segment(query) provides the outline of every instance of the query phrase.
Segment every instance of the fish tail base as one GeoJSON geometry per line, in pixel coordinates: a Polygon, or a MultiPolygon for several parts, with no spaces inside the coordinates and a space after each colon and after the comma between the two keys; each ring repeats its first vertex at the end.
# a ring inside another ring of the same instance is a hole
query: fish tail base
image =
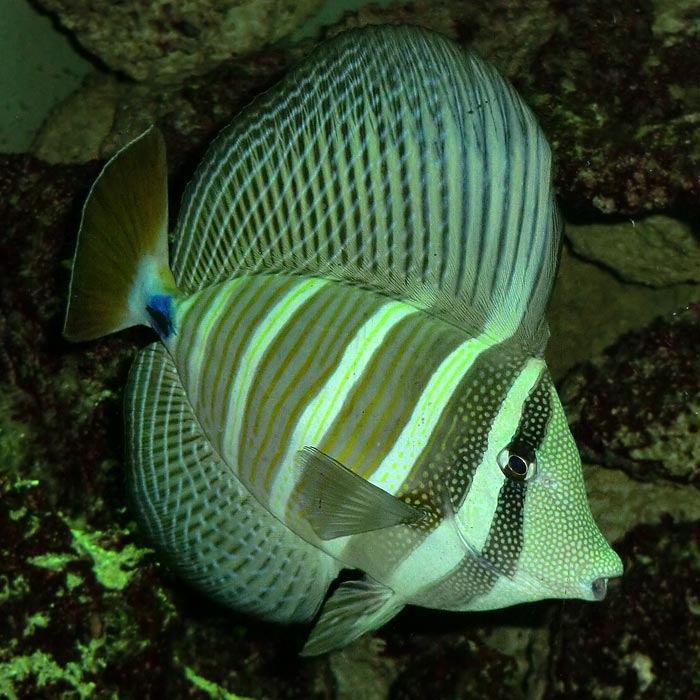
{"type": "Polygon", "coordinates": [[[73,267],[64,333],[68,340],[77,341],[94,339],[131,326],[151,322],[145,308],[153,294],[176,294],[176,286],[168,264],[167,227],[168,223],[167,172],[164,141],[156,128],[151,128],[122,149],[107,163],[91,190],[83,210],[73,267]]]}

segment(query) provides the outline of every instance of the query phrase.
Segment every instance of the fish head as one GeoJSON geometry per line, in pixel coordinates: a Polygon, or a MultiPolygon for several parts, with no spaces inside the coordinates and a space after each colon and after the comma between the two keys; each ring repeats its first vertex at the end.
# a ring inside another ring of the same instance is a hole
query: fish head
{"type": "Polygon", "coordinates": [[[489,591],[470,602],[469,609],[492,609],[546,598],[575,598],[594,601],[603,599],[606,595],[608,580],[623,574],[621,559],[608,544],[594,521],[586,493],[580,456],[554,385],[548,380],[545,395],[549,411],[543,436],[536,449],[530,449],[526,442],[515,438],[498,452],[494,474],[497,468],[506,477],[501,488],[494,521],[501,520],[497,531],[493,525],[485,546],[474,554],[483,569],[491,572],[494,582],[489,591]]]}
{"type": "Polygon", "coordinates": [[[523,517],[523,550],[518,563],[518,568],[524,577],[532,577],[541,584],[548,595],[541,597],[574,598],[601,600],[605,597],[608,579],[620,576],[623,571],[622,562],[603,536],[595,522],[590,508],[584,481],[580,455],[570,430],[564,411],[554,385],[550,384],[549,390],[551,413],[544,439],[536,454],[534,473],[528,482],[523,517]]]}

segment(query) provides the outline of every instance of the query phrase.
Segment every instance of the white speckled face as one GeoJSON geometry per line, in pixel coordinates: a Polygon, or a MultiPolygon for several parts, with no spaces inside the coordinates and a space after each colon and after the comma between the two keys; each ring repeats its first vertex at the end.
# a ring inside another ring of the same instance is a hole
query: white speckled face
{"type": "Polygon", "coordinates": [[[531,361],[515,382],[495,424],[500,430],[492,430],[489,448],[475,478],[475,486],[462,509],[460,528],[468,547],[472,547],[473,557],[468,566],[471,576],[481,582],[461,609],[492,609],[545,598],[579,598],[598,601],[604,597],[608,579],[622,574],[622,562],[604,539],[593,519],[587,500],[580,458],[559,399],[546,368],[533,365],[531,361]],[[528,376],[528,367],[537,371],[533,378],[528,376]],[[471,523],[481,523],[481,531],[477,530],[471,523]],[[516,396],[524,388],[526,396],[516,396]]]}
{"type": "Polygon", "coordinates": [[[537,473],[528,484],[523,519],[523,546],[518,563],[516,579],[535,580],[541,593],[535,597],[581,598],[599,601],[604,596],[607,579],[622,575],[622,561],[604,539],[593,519],[587,499],[579,453],[569,429],[563,409],[554,387],[550,386],[550,404],[552,412],[543,443],[537,451],[537,473]]]}

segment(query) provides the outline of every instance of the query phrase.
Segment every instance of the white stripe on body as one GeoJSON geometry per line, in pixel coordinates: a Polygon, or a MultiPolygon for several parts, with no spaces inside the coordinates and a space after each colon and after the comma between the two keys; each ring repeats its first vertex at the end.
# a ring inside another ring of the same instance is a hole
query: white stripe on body
{"type": "Polygon", "coordinates": [[[482,352],[492,347],[491,340],[483,335],[466,341],[453,350],[442,362],[433,374],[418,400],[409,420],[404,427],[394,446],[368,480],[392,494],[397,493],[400,489],[419,456],[428,443],[445,408],[460,385],[460,380],[467,372],[482,352]]]}
{"type": "Polygon", "coordinates": [[[475,470],[472,483],[465,500],[456,515],[458,526],[470,545],[480,551],[486,543],[495,515],[499,494],[506,478],[497,463],[497,457],[500,451],[506,447],[516,432],[522,416],[522,407],[545,368],[544,360],[531,358],[527,362],[509,390],[489,432],[488,439],[488,446],[481,463],[475,470]]]}
{"type": "MultiPolygon", "coordinates": [[[[206,289],[200,293],[178,300],[176,305],[175,328],[180,329],[183,318],[188,318],[190,327],[194,329],[191,336],[183,338],[176,332],[163,342],[171,354],[185,361],[183,382],[187,385],[189,397],[200,396],[200,385],[204,368],[208,362],[204,352],[209,346],[209,337],[216,327],[222,311],[229,302],[232,290],[231,283],[220,286],[217,290],[206,289]],[[202,304],[203,295],[211,295],[207,302],[202,304]],[[189,317],[193,312],[192,305],[195,305],[194,316],[189,317]]],[[[240,281],[233,281],[237,285],[240,281]]]]}
{"type": "Polygon", "coordinates": [[[270,489],[270,509],[277,514],[284,514],[292,504],[288,501],[296,485],[293,468],[296,452],[306,445],[316,446],[321,443],[326,432],[331,428],[353,389],[382,345],[388,333],[405,318],[417,312],[415,308],[400,302],[391,302],[381,306],[358,330],[349,343],[337,367],[304,411],[296,425],[285,456],[278,468],[270,489]]]}
{"type": "MultiPolygon", "coordinates": [[[[296,313],[298,309],[328,284],[325,280],[313,278],[299,282],[277,302],[251,338],[241,358],[238,371],[235,377],[221,424],[224,429],[222,444],[222,457],[230,465],[236,465],[238,461],[237,456],[242,436],[242,428],[245,417],[244,406],[252,383],[255,378],[259,364],[264,358],[265,350],[283,330],[285,323],[296,313]]],[[[242,470],[245,466],[246,470],[253,469],[254,465],[238,465],[244,481],[252,487],[249,474],[243,474],[242,470]]]]}
{"type": "Polygon", "coordinates": [[[508,444],[518,427],[521,417],[523,404],[545,368],[544,361],[530,358],[512,385],[489,432],[487,449],[481,463],[477,468],[465,502],[453,518],[447,518],[395,569],[387,583],[404,599],[408,599],[447,574],[460,563],[469,550],[481,551],[487,540],[495,515],[500,491],[506,478],[495,460],[498,454],[508,444]]]}

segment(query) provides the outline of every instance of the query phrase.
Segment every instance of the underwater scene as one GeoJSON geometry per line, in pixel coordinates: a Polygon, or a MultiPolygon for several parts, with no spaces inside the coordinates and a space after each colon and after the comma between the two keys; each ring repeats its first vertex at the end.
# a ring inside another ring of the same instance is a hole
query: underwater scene
{"type": "Polygon", "coordinates": [[[0,10],[0,520],[0,698],[11,700],[208,700],[472,700],[668,700],[700,697],[700,92],[700,0],[625,2],[364,0],[195,0],[188,2],[9,0],[0,10]]]}

